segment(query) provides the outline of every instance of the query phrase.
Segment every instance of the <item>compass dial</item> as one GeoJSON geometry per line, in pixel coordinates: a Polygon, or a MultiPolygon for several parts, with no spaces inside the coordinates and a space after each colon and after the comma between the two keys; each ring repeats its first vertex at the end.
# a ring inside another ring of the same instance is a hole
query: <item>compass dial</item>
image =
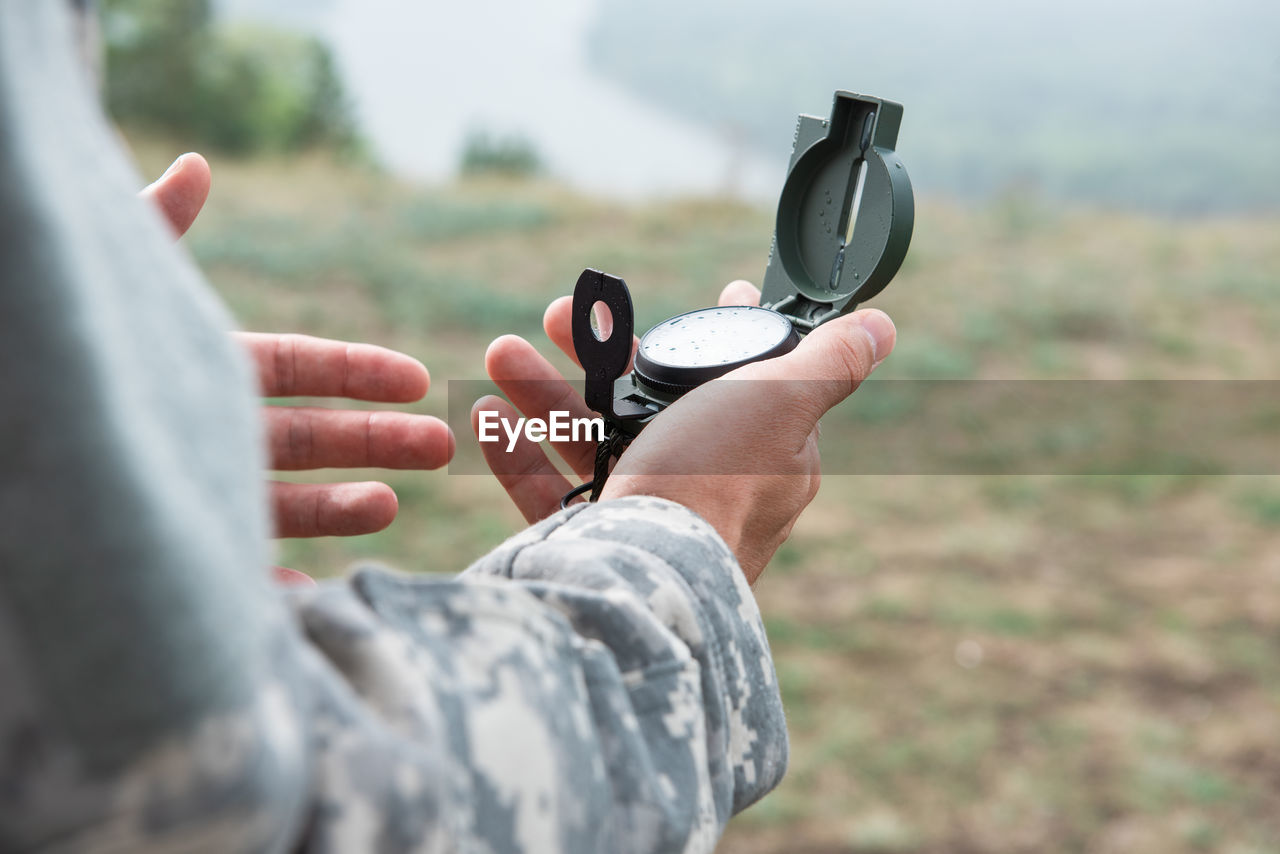
{"type": "Polygon", "coordinates": [[[793,349],[799,337],[788,318],[770,309],[748,306],[732,306],[703,309],[679,315],[662,322],[645,334],[640,343],[635,362],[636,372],[641,380],[663,391],[682,392],[747,363],[780,355],[793,349]]]}

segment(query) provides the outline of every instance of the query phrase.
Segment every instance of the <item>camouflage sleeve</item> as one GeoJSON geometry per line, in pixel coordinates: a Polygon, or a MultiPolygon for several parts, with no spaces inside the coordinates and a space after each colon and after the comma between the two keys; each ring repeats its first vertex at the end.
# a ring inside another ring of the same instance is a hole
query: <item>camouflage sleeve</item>
{"type": "Polygon", "coordinates": [[[608,852],[711,851],[728,818],[775,786],[786,767],[787,739],[774,673],[758,610],[731,553],[707,524],[680,506],[653,498],[631,498],[568,510],[521,533],[471,567],[459,580],[406,577],[378,570],[359,571],[346,584],[298,593],[293,602],[314,651],[312,682],[323,687],[309,716],[316,731],[316,799],[306,847],[314,851],[429,850],[608,852]]]}
{"type": "Polygon", "coordinates": [[[247,364],[222,333],[230,320],[155,213],[132,196],[138,185],[70,49],[73,24],[63,3],[0,1],[0,319],[0,435],[10,452],[0,456],[0,851],[81,852],[605,852],[709,850],[727,818],[775,784],[785,764],[786,740],[776,685],[758,613],[731,555],[709,526],[674,504],[638,498],[565,511],[515,537],[457,579],[409,577],[375,569],[287,597],[268,584],[268,520],[259,419],[247,364]]]}

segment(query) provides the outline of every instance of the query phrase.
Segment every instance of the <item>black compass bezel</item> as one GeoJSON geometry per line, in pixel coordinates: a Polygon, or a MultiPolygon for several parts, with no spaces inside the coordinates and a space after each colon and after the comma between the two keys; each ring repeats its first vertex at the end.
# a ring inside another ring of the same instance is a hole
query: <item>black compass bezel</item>
{"type": "Polygon", "coordinates": [[[641,339],[635,355],[634,366],[637,381],[646,386],[661,393],[680,395],[704,383],[722,376],[744,365],[783,355],[797,347],[800,337],[794,325],[787,316],[771,309],[755,306],[720,306],[703,308],[673,316],[652,327],[641,339]],[[645,356],[645,340],[656,330],[678,319],[711,311],[723,311],[728,309],[747,310],[754,312],[765,312],[780,319],[786,324],[787,332],[777,343],[758,353],[737,360],[710,365],[695,366],[666,364],[645,356]]]}

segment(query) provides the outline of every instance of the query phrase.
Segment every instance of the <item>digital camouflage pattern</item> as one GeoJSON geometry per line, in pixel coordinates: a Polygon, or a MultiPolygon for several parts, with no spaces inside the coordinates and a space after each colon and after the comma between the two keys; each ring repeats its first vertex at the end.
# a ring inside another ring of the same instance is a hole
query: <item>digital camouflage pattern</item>
{"type": "Polygon", "coordinates": [[[308,639],[378,721],[374,728],[357,716],[328,709],[318,746],[317,809],[309,828],[308,851],[418,850],[650,852],[711,850],[728,818],[776,785],[786,765],[786,735],[773,669],[758,610],[732,555],[703,521],[677,505],[657,499],[633,498],[569,510],[530,528],[472,566],[459,580],[408,577],[374,569],[360,570],[345,584],[296,593],[292,601],[308,639]],[[367,760],[365,744],[395,741],[394,771],[367,760]]]}
{"type": "MultiPolygon", "coordinates": [[[[289,613],[267,648],[278,666],[241,708],[210,713],[177,737],[166,738],[106,779],[94,780],[36,709],[15,709],[13,699],[3,702],[0,849],[54,851],[257,851],[289,849],[310,852],[710,852],[729,817],[774,787],[785,769],[787,741],[774,673],[758,611],[733,557],[705,523],[680,506],[659,499],[631,498],[568,510],[520,534],[454,579],[402,575],[380,568],[360,569],[348,579],[288,593],[289,613]]],[[[0,665],[4,685],[16,686],[23,663],[8,656],[0,665]]]]}
{"type": "Polygon", "coordinates": [[[79,28],[60,2],[0,2],[0,426],[0,851],[81,852],[628,852],[709,851],[728,818],[777,784],[786,763],[786,735],[774,672],[757,607],[730,552],[706,522],[669,501],[632,498],[566,510],[516,536],[457,577],[405,576],[374,566],[318,588],[283,592],[268,581],[269,547],[261,430],[249,367],[223,334],[230,321],[156,214],[133,197],[140,184],[103,117],[75,42],[79,28]]]}

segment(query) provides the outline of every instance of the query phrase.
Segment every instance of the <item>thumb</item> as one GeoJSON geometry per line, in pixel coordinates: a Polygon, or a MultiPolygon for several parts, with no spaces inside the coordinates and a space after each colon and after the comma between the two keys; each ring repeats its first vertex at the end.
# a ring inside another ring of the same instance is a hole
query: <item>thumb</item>
{"type": "Polygon", "coordinates": [[[192,224],[203,206],[209,194],[211,183],[210,169],[206,160],[199,154],[192,152],[180,156],[161,177],[140,192],[139,196],[156,205],[177,236],[182,236],[192,224]]]}
{"type": "Polygon", "coordinates": [[[878,309],[863,309],[824,324],[805,337],[793,351],[781,357],[752,364],[736,373],[744,379],[785,381],[794,398],[792,403],[800,414],[815,422],[827,411],[851,395],[859,385],[892,350],[896,341],[896,329],[890,318],[878,309]]]}

